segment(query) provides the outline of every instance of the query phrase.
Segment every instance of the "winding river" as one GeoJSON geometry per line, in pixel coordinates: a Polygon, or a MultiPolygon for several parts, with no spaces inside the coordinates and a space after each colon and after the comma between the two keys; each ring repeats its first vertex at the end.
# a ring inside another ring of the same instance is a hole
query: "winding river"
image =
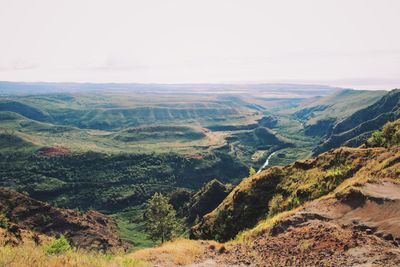
{"type": "Polygon", "coordinates": [[[261,171],[269,165],[269,161],[271,158],[276,152],[276,151],[272,153],[268,156],[268,157],[263,165],[258,171],[257,173],[261,172],[261,171]]]}

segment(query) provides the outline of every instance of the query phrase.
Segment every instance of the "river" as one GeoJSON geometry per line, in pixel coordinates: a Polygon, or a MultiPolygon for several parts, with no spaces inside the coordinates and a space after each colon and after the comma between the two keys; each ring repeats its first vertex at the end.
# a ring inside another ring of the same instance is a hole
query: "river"
{"type": "Polygon", "coordinates": [[[276,151],[272,153],[267,157],[267,158],[265,162],[261,168],[259,169],[257,173],[261,172],[261,171],[269,165],[269,161],[271,158],[276,152],[276,151]]]}

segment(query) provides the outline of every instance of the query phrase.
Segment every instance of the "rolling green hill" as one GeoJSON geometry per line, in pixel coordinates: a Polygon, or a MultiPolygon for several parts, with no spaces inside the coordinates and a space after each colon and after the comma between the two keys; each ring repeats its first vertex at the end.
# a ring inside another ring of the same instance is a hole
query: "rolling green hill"
{"type": "Polygon", "coordinates": [[[372,91],[350,90],[342,90],[329,96],[317,99],[300,107],[294,114],[294,116],[304,122],[305,134],[311,136],[324,136],[329,135],[336,124],[350,116],[355,112],[372,104],[379,100],[385,93],[385,91],[372,91]]]}
{"type": "Polygon", "coordinates": [[[316,148],[313,153],[317,154],[340,146],[358,146],[366,141],[369,136],[371,135],[372,131],[380,129],[383,125],[389,121],[393,121],[400,118],[400,91],[399,89],[393,90],[383,96],[381,99],[367,107],[360,110],[349,116],[338,123],[333,127],[331,134],[328,139],[316,148]]]}
{"type": "MultiPolygon", "coordinates": [[[[195,191],[211,180],[217,179],[224,183],[238,184],[248,174],[250,166],[259,169],[271,154],[275,152],[268,163],[272,166],[289,164],[296,160],[308,158],[319,143],[325,141],[326,137],[320,130],[329,132],[332,127],[378,99],[382,92],[323,90],[274,89],[269,91],[257,86],[234,88],[230,91],[216,87],[187,92],[186,88],[162,87],[155,91],[148,88],[133,90],[94,90],[69,90],[36,92],[2,94],[0,101],[0,186],[9,187],[60,207],[99,210],[111,214],[117,218],[124,238],[131,241],[137,238],[139,245],[153,244],[143,236],[143,205],[151,195],[157,192],[170,193],[179,190],[195,191]],[[348,109],[349,103],[357,103],[348,109]],[[132,224],[130,218],[135,218],[132,224]]],[[[204,214],[194,203],[190,220],[194,221],[194,214],[204,214]]],[[[215,182],[211,188],[222,194],[228,193],[215,182]]],[[[215,199],[206,191],[204,202],[215,199]]]]}

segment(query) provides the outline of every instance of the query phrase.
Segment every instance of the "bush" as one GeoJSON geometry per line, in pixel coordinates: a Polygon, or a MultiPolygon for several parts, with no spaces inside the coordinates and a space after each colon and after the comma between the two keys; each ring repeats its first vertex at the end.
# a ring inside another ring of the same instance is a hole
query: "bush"
{"type": "Polygon", "coordinates": [[[9,221],[7,217],[2,213],[0,213],[0,228],[7,229],[9,226],[9,221]]]}
{"type": "Polygon", "coordinates": [[[327,176],[330,177],[338,177],[343,175],[343,171],[339,168],[335,168],[327,170],[327,176]]]}
{"type": "Polygon", "coordinates": [[[45,248],[45,250],[46,254],[53,255],[61,254],[66,252],[70,250],[71,248],[70,244],[69,243],[63,235],[61,235],[61,237],[53,241],[48,245],[45,248]]]}
{"type": "Polygon", "coordinates": [[[379,147],[383,146],[384,142],[382,135],[383,134],[379,131],[374,131],[371,136],[368,140],[367,142],[368,146],[375,147],[379,147]]]}

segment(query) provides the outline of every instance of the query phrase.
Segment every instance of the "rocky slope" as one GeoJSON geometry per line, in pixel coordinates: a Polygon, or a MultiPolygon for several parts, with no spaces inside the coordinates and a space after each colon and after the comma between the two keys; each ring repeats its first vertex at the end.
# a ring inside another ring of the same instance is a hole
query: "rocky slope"
{"type": "Polygon", "coordinates": [[[395,180],[389,181],[386,176],[383,180],[356,184],[342,191],[323,199],[316,200],[308,203],[296,211],[285,215],[274,221],[268,220],[260,224],[254,229],[244,233],[242,237],[228,244],[223,252],[209,249],[205,256],[197,258],[199,263],[212,259],[214,265],[223,265],[230,266],[241,265],[266,266],[398,266],[400,261],[400,186],[395,180]]]}
{"type": "Polygon", "coordinates": [[[308,201],[315,199],[334,191],[339,185],[351,179],[363,179],[368,176],[378,179],[380,175],[394,173],[400,169],[396,161],[400,156],[399,148],[388,149],[384,148],[342,148],[325,153],[314,159],[296,162],[284,167],[274,167],[246,179],[235,188],[221,204],[212,212],[206,215],[199,224],[192,229],[192,237],[204,239],[216,239],[222,241],[226,241],[234,237],[241,231],[255,226],[260,220],[277,213],[295,208],[308,201]],[[394,163],[385,165],[377,164],[377,160],[394,163]],[[378,166],[376,173],[371,172],[378,166]]]}
{"type": "Polygon", "coordinates": [[[399,266],[400,260],[400,121],[386,125],[381,132],[367,142],[368,147],[352,148],[341,148],[322,154],[313,160],[299,161],[285,167],[275,167],[248,178],[240,184],[232,192],[214,211],[205,216],[199,224],[192,228],[192,237],[205,239],[234,240],[226,243],[224,249],[206,249],[205,256],[198,257],[196,266],[240,265],[269,266],[399,266]],[[381,147],[374,147],[377,135],[379,138],[381,147]]]}
{"type": "Polygon", "coordinates": [[[206,214],[210,212],[216,208],[232,190],[232,186],[228,186],[223,184],[218,180],[214,179],[202,187],[197,193],[193,195],[188,204],[187,211],[187,220],[190,225],[198,218],[202,218],[206,214]]]}
{"type": "Polygon", "coordinates": [[[51,237],[56,237],[62,234],[68,239],[73,246],[85,249],[101,251],[112,251],[126,248],[126,246],[117,235],[117,226],[114,220],[96,211],[89,211],[85,213],[78,211],[66,209],[55,208],[45,203],[33,199],[23,194],[8,189],[0,188],[0,213],[7,218],[8,224],[3,234],[6,242],[19,243],[24,241],[22,237],[35,237],[39,243],[41,239],[51,237]]]}

